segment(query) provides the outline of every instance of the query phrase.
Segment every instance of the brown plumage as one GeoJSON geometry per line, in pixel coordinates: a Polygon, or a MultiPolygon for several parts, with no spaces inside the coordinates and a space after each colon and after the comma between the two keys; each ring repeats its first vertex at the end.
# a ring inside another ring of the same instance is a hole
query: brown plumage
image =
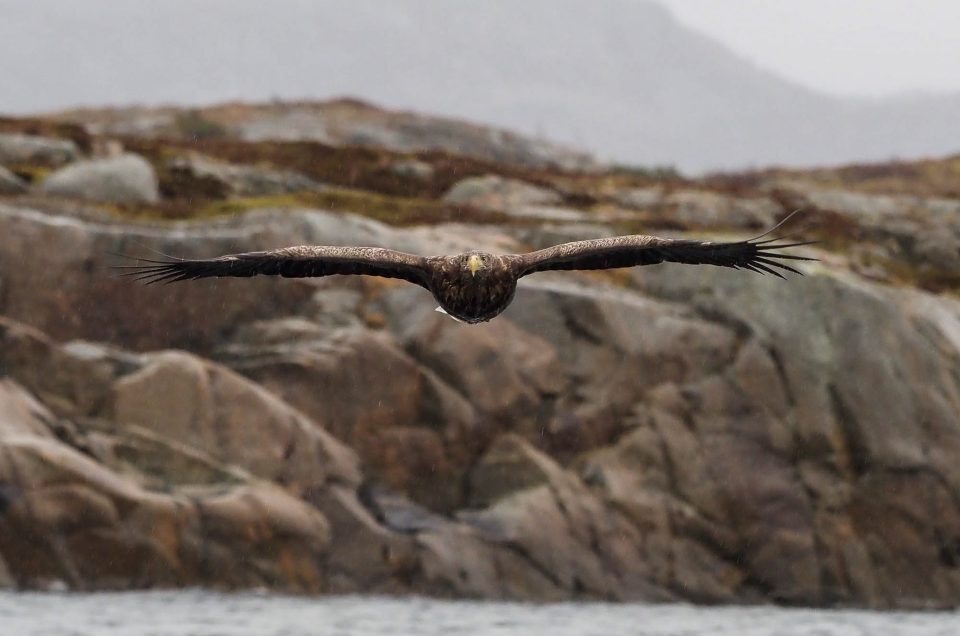
{"type": "Polygon", "coordinates": [[[781,271],[802,274],[782,260],[817,260],[809,257],[782,253],[782,249],[811,244],[807,242],[784,243],[779,239],[758,240],[770,234],[772,230],[754,239],[735,242],[717,242],[633,235],[568,243],[524,254],[495,255],[482,252],[426,257],[381,248],[365,247],[303,246],[222,256],[210,259],[186,260],[171,258],[167,260],[138,259],[143,265],[120,266],[129,270],[126,274],[149,283],[171,282],[210,277],[247,277],[259,275],[276,275],[284,277],[317,277],[338,274],[360,274],[403,279],[429,290],[446,313],[466,323],[486,322],[501,313],[512,301],[519,278],[537,272],[552,270],[585,270],[628,267],[666,262],[715,265],[772,274],[783,279],[781,271]]]}

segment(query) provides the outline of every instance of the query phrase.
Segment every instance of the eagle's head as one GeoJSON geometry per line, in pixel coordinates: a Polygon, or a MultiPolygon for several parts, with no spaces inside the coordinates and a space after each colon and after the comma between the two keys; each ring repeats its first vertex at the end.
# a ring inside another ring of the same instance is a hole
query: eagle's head
{"type": "Polygon", "coordinates": [[[480,252],[470,252],[459,256],[461,269],[465,274],[469,273],[470,277],[476,279],[479,273],[482,279],[496,263],[495,257],[491,254],[480,252]]]}

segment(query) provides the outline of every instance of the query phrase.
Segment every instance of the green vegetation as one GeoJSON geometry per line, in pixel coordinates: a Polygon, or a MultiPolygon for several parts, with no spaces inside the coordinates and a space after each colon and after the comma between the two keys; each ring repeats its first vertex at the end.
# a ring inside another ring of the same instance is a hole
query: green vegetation
{"type": "Polygon", "coordinates": [[[331,188],[318,192],[303,192],[291,194],[259,197],[243,197],[219,199],[182,199],[162,201],[156,205],[99,206],[112,215],[123,218],[147,220],[174,220],[201,219],[245,213],[256,209],[273,208],[306,208],[358,214],[393,226],[404,226],[450,222],[465,222],[489,224],[524,223],[501,213],[470,208],[459,208],[430,200],[389,196],[366,191],[341,188],[331,188]]]}
{"type": "Polygon", "coordinates": [[[648,180],[666,180],[673,181],[683,179],[683,176],[677,168],[673,166],[641,166],[617,164],[611,167],[610,174],[616,176],[620,176],[639,177],[648,180]]]}
{"type": "Polygon", "coordinates": [[[29,183],[41,183],[51,171],[49,167],[37,165],[17,164],[6,166],[9,170],[29,183]]]}
{"type": "Polygon", "coordinates": [[[174,126],[178,133],[195,140],[214,139],[225,138],[228,132],[225,127],[204,117],[202,113],[195,109],[190,109],[176,116],[174,122],[174,126]]]}

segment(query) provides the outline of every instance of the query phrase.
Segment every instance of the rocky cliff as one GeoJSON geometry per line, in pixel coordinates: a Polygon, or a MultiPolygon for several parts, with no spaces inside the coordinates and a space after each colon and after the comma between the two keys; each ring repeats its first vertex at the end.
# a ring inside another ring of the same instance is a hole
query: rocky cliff
{"type": "Polygon", "coordinates": [[[852,173],[756,173],[696,182],[619,173],[579,173],[492,163],[442,153],[329,147],[317,142],[103,138],[61,124],[5,121],[10,181],[0,203],[0,586],[90,589],[168,586],[260,587],[316,593],[363,592],[544,600],[579,598],[893,607],[956,606],[960,601],[960,199],[937,178],[953,160],[852,173]],[[513,305],[492,323],[466,327],[433,311],[432,298],[419,288],[379,279],[229,280],[145,287],[113,275],[114,254],[200,256],[305,243],[379,245],[428,254],[467,249],[522,250],[566,240],[630,231],[750,236],[800,206],[804,236],[823,240],[804,276],[783,281],[746,272],[668,265],[610,272],[545,274],[524,279],[513,305]],[[65,169],[74,171],[72,191],[44,187],[65,169]],[[63,161],[48,160],[56,148],[70,150],[63,161]]]}

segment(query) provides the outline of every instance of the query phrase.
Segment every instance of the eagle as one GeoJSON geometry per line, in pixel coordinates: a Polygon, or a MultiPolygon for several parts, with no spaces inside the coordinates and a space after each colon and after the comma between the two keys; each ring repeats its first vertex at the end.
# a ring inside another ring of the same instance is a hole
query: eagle
{"type": "Polygon", "coordinates": [[[488,321],[502,313],[513,300],[519,278],[535,273],[554,270],[593,270],[630,267],[663,263],[702,264],[740,269],[785,278],[780,272],[803,273],[783,261],[810,261],[816,258],[786,253],[781,250],[811,244],[816,241],[785,242],[786,237],[763,239],[787,221],[788,217],[772,229],[754,239],[726,242],[633,235],[570,242],[522,254],[493,254],[481,251],[439,256],[421,256],[379,247],[353,247],[303,245],[272,250],[230,254],[208,259],[183,259],[165,256],[163,260],[138,258],[139,264],[118,266],[129,271],[123,274],[148,283],[167,283],[213,277],[250,277],[260,275],[296,278],[336,275],[367,275],[401,279],[428,289],[440,305],[437,309],[462,322],[473,324],[488,321]]]}

